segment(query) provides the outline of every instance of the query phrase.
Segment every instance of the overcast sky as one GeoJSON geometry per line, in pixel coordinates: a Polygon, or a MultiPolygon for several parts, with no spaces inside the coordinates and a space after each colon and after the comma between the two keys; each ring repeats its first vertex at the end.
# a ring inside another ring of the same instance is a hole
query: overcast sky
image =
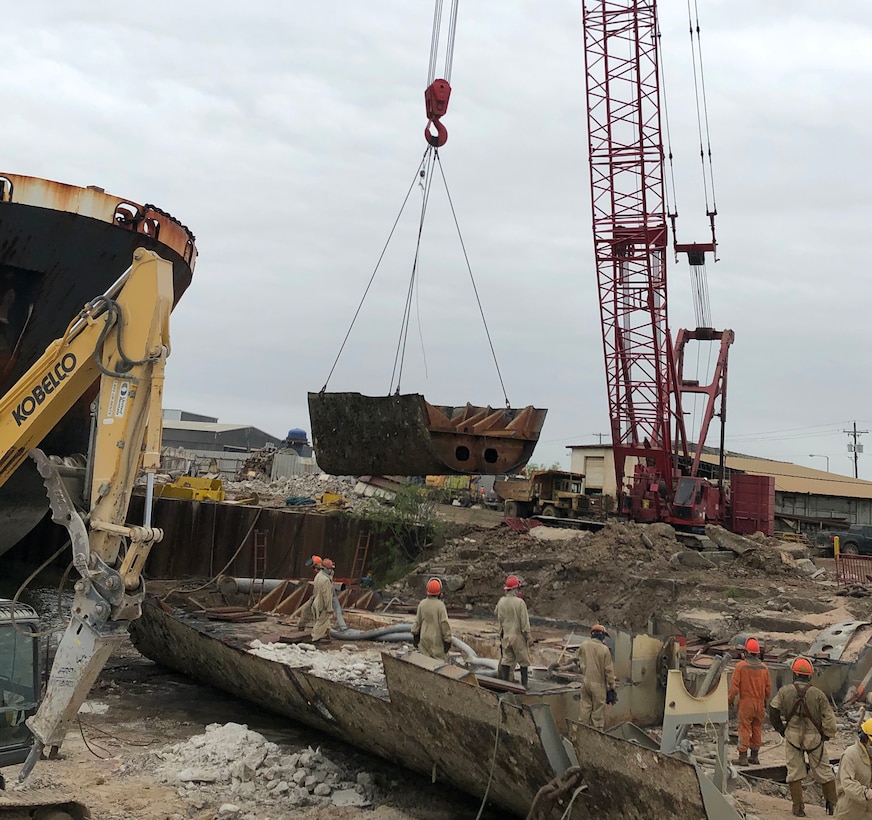
{"type": "MultiPolygon", "coordinates": [[[[423,152],[424,105],[433,3],[411,0],[150,3],[136,7],[100,0],[79,4],[45,1],[9,4],[0,30],[3,170],[87,185],[167,209],[195,232],[200,252],[194,282],[174,314],[165,404],[284,434],[291,426],[309,428],[306,391],[321,389],[423,152]]],[[[866,371],[869,345],[870,93],[872,86],[872,5],[868,1],[698,0],[717,195],[720,262],[708,267],[714,325],[736,331],[729,371],[728,448],[815,466],[850,473],[844,432],[853,421],[872,431],[872,384],[866,371]]],[[[594,442],[609,430],[590,222],[581,13],[579,0],[474,2],[460,1],[444,167],[511,404],[550,408],[535,462],[567,461],[565,445],[594,442]]],[[[504,403],[444,192],[435,184],[423,235],[416,317],[410,333],[402,391],[422,393],[435,404],[504,403]]],[[[421,196],[416,189],[328,389],[387,393],[412,260],[421,196]]],[[[686,3],[673,0],[660,8],[682,241],[707,239],[700,176],[686,3]]],[[[686,265],[670,271],[671,329],[695,325],[686,265]]],[[[872,432],[859,469],[872,479],[872,432]]]]}

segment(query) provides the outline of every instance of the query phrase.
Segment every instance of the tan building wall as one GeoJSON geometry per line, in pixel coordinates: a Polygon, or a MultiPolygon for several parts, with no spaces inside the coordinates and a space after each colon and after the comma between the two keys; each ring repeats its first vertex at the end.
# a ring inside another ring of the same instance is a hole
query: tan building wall
{"type": "MultiPolygon", "coordinates": [[[[614,454],[611,446],[590,445],[570,446],[570,470],[574,473],[579,473],[585,476],[583,485],[585,494],[601,493],[615,498],[617,494],[615,474],[614,454]]],[[[628,459],[627,469],[632,472],[631,460],[628,459]]]]}

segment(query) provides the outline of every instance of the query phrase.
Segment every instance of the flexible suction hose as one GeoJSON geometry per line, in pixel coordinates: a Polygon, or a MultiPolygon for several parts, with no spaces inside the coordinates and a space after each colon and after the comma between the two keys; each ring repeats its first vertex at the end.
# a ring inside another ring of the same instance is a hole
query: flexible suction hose
{"type": "MultiPolygon", "coordinates": [[[[411,624],[397,624],[365,631],[350,629],[343,630],[331,629],[331,636],[338,640],[379,640],[385,642],[399,642],[412,641],[411,624]]],[[[452,644],[464,654],[469,665],[495,670],[498,668],[498,661],[490,658],[484,658],[477,656],[471,646],[456,637],[452,637],[452,644]]]]}

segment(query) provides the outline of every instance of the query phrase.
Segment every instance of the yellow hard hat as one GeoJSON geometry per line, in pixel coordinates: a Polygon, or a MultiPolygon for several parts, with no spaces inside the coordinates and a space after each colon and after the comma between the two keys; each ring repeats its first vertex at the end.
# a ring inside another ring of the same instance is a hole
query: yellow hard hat
{"type": "Polygon", "coordinates": [[[861,726],[861,731],[871,738],[872,738],[872,718],[868,718],[861,726]]]}

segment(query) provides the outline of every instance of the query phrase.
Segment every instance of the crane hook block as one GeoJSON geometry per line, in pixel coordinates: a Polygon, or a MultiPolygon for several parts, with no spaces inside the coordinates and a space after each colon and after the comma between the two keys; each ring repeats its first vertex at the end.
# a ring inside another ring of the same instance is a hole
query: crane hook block
{"type": "Polygon", "coordinates": [[[447,141],[447,129],[441,124],[440,119],[447,111],[451,90],[450,84],[446,80],[436,79],[424,92],[426,112],[429,120],[425,129],[425,138],[428,143],[436,147],[442,147],[447,141]],[[436,130],[435,135],[430,131],[432,125],[436,130]]]}

